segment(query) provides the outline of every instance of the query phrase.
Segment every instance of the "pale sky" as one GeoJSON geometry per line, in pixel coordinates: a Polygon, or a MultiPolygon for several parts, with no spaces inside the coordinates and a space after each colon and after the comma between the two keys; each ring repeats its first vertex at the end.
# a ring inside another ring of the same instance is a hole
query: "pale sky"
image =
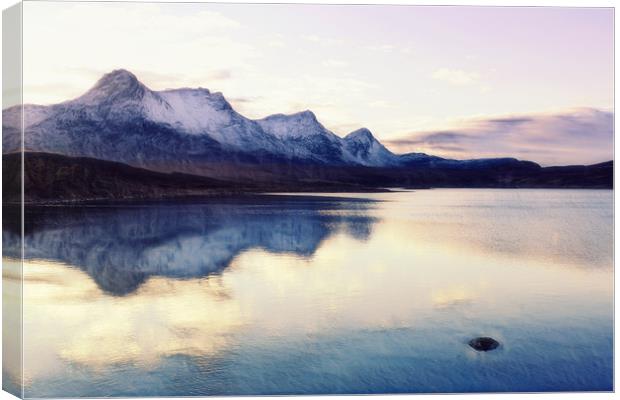
{"type": "Polygon", "coordinates": [[[121,67],[133,71],[144,84],[155,90],[178,87],[203,87],[222,92],[238,111],[251,118],[311,109],[325,126],[341,136],[364,125],[394,152],[419,151],[458,158],[486,156],[516,156],[546,164],[589,163],[612,159],[613,113],[613,9],[543,8],[292,5],[241,4],[83,3],[25,2],[24,9],[24,98],[27,103],[53,104],[75,97],[89,89],[102,74],[121,67]],[[529,122],[482,129],[485,122],[515,118],[529,122]],[[440,135],[440,144],[434,134],[450,132],[459,135],[440,135]],[[566,126],[566,121],[577,120],[576,125],[566,126]]]}

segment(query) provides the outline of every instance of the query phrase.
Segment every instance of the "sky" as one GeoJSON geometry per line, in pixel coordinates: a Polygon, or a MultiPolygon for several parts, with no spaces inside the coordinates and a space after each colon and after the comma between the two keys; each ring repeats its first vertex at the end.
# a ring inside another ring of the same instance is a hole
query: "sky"
{"type": "Polygon", "coordinates": [[[365,126],[391,150],[397,153],[417,151],[461,159],[481,157],[509,156],[536,161],[544,165],[595,163],[613,158],[613,10],[609,8],[477,7],[263,4],[92,3],[26,2],[24,6],[24,102],[38,104],[53,104],[73,98],[88,90],[102,74],[118,68],[128,69],[153,90],[181,87],[203,87],[222,92],[236,109],[250,119],[311,109],[326,127],[341,136],[365,126]]]}

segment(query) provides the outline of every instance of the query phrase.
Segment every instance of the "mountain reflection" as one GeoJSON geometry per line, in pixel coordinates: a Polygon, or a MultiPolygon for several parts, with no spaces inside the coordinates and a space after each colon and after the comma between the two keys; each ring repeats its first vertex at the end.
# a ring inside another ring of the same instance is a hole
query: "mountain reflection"
{"type": "MultiPolygon", "coordinates": [[[[219,273],[227,267],[237,255],[250,248],[261,248],[274,253],[292,253],[309,258],[327,237],[336,232],[343,232],[359,240],[369,239],[374,219],[366,213],[373,205],[372,200],[303,196],[252,196],[254,197],[212,199],[198,203],[186,202],[132,205],[66,207],[27,207],[25,222],[25,258],[30,259],[47,259],[78,267],[88,273],[102,290],[115,295],[126,295],[132,293],[152,275],[176,278],[197,278],[219,273]]],[[[18,231],[8,223],[3,228],[3,246],[7,249],[18,249],[18,231]]],[[[7,256],[19,257],[18,253],[7,256]]]]}

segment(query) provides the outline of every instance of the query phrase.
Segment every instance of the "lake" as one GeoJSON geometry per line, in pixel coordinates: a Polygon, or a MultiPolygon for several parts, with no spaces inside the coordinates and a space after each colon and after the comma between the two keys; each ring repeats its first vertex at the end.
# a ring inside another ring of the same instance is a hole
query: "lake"
{"type": "MultiPolygon", "coordinates": [[[[326,194],[250,196],[156,203],[29,208],[26,218],[24,285],[24,377],[26,397],[127,396],[528,391],[608,391],[613,389],[613,192],[605,190],[442,189],[370,194],[326,194]],[[467,345],[476,336],[491,336],[501,343],[495,351],[477,352],[467,345]]],[[[4,227],[5,285],[18,285],[10,259],[18,237],[15,229],[4,227]]],[[[5,380],[16,376],[13,371],[4,371],[5,380]]]]}

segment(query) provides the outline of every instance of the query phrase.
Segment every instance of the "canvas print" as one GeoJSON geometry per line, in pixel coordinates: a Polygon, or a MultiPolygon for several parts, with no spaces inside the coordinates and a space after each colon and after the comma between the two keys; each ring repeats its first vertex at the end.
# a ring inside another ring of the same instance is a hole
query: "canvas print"
{"type": "Polygon", "coordinates": [[[107,2],[26,1],[4,11],[2,146],[3,230],[3,389],[24,398],[87,397],[613,391],[613,222],[614,16],[612,8],[107,2]]]}

